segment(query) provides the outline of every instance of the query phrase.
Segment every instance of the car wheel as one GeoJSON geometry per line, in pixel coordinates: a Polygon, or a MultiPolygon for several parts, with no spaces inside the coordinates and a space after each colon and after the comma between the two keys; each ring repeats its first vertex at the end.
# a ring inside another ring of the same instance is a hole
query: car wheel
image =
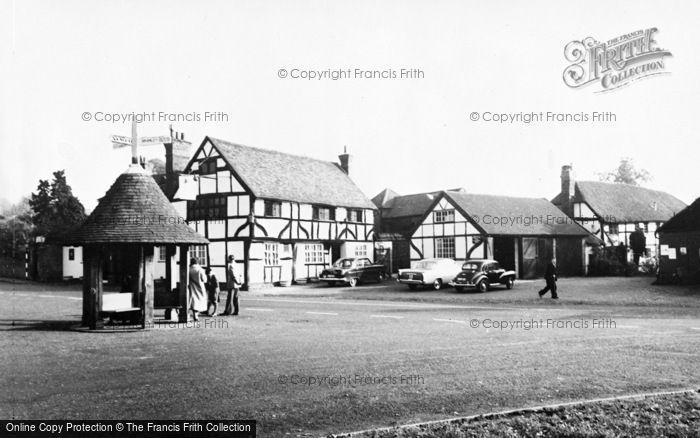
{"type": "Polygon", "coordinates": [[[465,290],[465,288],[463,287],[455,286],[455,290],[458,292],[464,292],[465,290]]]}
{"type": "Polygon", "coordinates": [[[432,286],[434,290],[440,290],[442,286],[442,281],[441,279],[437,279],[433,282],[432,286]]]}
{"type": "Polygon", "coordinates": [[[379,272],[377,279],[378,282],[382,282],[384,280],[385,276],[386,275],[382,272],[379,272]]]}
{"type": "Polygon", "coordinates": [[[506,280],[505,287],[506,285],[506,289],[512,289],[514,285],[514,279],[511,277],[510,277],[506,280]]]}
{"type": "Polygon", "coordinates": [[[483,280],[478,283],[477,288],[479,292],[484,293],[488,291],[489,287],[489,285],[487,280],[483,280]]]}
{"type": "Polygon", "coordinates": [[[352,277],[348,279],[348,283],[350,287],[354,287],[353,288],[357,286],[358,282],[357,278],[353,277],[352,277]]]}
{"type": "Polygon", "coordinates": [[[417,290],[418,286],[415,284],[409,284],[408,286],[410,290],[414,291],[417,290]]]}

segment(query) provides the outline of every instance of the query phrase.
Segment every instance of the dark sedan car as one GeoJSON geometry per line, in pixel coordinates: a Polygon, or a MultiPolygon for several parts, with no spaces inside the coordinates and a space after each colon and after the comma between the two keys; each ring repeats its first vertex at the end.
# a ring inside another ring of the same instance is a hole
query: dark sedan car
{"type": "Polygon", "coordinates": [[[497,261],[488,259],[469,259],[462,266],[462,272],[458,274],[450,284],[458,291],[463,291],[468,288],[475,288],[480,292],[485,292],[489,290],[492,285],[498,284],[503,285],[508,289],[513,289],[516,274],[513,270],[504,270],[497,261]]]}
{"type": "Polygon", "coordinates": [[[351,287],[355,287],[359,282],[375,281],[380,282],[383,278],[385,269],[384,265],[373,264],[368,258],[341,258],[334,263],[331,268],[324,269],[318,280],[326,282],[330,285],[348,283],[351,287]]]}

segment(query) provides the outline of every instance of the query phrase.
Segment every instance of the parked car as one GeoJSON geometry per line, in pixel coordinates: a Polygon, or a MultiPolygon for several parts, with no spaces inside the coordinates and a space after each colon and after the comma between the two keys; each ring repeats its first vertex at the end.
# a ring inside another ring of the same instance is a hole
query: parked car
{"type": "Polygon", "coordinates": [[[469,288],[475,288],[480,292],[486,292],[495,284],[503,285],[508,289],[513,289],[516,274],[513,270],[504,270],[497,261],[489,259],[469,259],[462,266],[462,270],[453,280],[450,284],[458,291],[463,291],[469,288]]]}
{"type": "Polygon", "coordinates": [[[449,283],[460,271],[460,264],[451,259],[445,258],[432,258],[418,261],[412,269],[399,269],[398,282],[408,285],[411,290],[415,290],[419,287],[430,285],[433,289],[438,290],[449,283]]]}
{"type": "Polygon", "coordinates": [[[374,264],[367,258],[341,258],[334,263],[331,268],[324,269],[321,273],[319,280],[328,283],[329,285],[342,284],[348,284],[354,288],[358,283],[370,281],[375,281],[380,282],[384,276],[385,266],[380,264],[374,264]]]}

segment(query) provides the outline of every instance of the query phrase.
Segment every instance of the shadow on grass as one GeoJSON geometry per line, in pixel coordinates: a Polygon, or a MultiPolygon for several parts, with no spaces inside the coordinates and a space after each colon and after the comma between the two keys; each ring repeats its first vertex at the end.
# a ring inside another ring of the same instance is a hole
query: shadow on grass
{"type": "Polygon", "coordinates": [[[81,321],[73,320],[49,320],[27,319],[0,319],[0,330],[25,331],[70,331],[72,327],[73,327],[81,321]]]}

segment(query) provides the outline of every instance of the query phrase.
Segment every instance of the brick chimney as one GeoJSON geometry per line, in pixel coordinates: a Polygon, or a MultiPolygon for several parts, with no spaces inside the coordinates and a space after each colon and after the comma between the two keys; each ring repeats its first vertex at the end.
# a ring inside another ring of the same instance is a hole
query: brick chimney
{"type": "Polygon", "coordinates": [[[166,161],[165,159],[166,188],[165,192],[169,199],[176,193],[179,186],[179,179],[178,175],[182,173],[191,156],[192,143],[185,141],[184,133],[180,133],[173,130],[171,125],[170,129],[171,135],[171,142],[165,144],[165,151],[166,161]]]}
{"type": "Polygon", "coordinates": [[[567,201],[568,200],[572,199],[575,193],[575,177],[573,169],[571,164],[562,166],[561,175],[561,192],[567,201]]]}
{"type": "Polygon", "coordinates": [[[343,171],[347,174],[349,175],[351,162],[352,162],[352,155],[348,154],[347,152],[347,148],[345,145],[344,149],[344,153],[338,156],[338,157],[340,161],[340,166],[343,171]]]}

